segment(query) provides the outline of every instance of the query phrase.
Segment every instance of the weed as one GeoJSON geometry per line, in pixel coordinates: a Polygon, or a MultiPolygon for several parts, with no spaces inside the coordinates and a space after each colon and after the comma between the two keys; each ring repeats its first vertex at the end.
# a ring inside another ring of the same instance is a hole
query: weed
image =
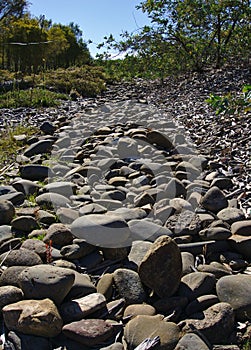
{"type": "Polygon", "coordinates": [[[22,142],[17,141],[14,137],[16,135],[24,134],[28,137],[33,135],[37,133],[38,129],[34,127],[30,127],[30,126],[27,127],[20,125],[19,126],[12,128],[8,128],[4,133],[3,131],[0,135],[0,166],[1,166],[12,161],[15,161],[15,159],[22,145],[22,142]]]}

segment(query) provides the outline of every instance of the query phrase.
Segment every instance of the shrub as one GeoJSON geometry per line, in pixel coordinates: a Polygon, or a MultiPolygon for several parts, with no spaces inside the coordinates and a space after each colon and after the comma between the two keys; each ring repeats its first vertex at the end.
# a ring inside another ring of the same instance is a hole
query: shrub
{"type": "Polygon", "coordinates": [[[60,94],[46,90],[47,89],[33,88],[26,90],[17,90],[9,91],[6,93],[0,95],[0,108],[6,108],[29,107],[46,107],[57,106],[60,102],[60,100],[67,99],[67,95],[60,94]]]}
{"type": "Polygon", "coordinates": [[[226,95],[222,96],[215,95],[210,93],[210,97],[205,101],[208,103],[215,109],[216,113],[216,115],[221,115],[219,114],[225,115],[229,114],[231,115],[236,114],[234,115],[239,115],[242,113],[247,113],[251,111],[251,85],[246,85],[242,88],[242,92],[240,96],[233,94],[230,93],[226,95]]]}

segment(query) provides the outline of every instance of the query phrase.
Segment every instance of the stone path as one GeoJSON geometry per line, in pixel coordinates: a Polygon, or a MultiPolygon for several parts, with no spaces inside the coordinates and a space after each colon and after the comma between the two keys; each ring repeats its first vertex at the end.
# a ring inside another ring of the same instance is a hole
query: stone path
{"type": "MultiPolygon", "coordinates": [[[[1,340],[5,349],[30,350],[30,343],[35,350],[63,349],[144,349],[151,344],[161,349],[238,349],[250,339],[251,289],[250,265],[251,223],[245,200],[235,197],[237,177],[222,168],[222,162],[205,149],[199,153],[196,142],[179,118],[171,118],[171,112],[145,103],[145,99],[128,99],[127,95],[111,103],[90,100],[79,101],[70,109],[68,119],[63,115],[58,118],[44,118],[41,126],[41,134],[29,142],[13,167],[1,176],[4,180],[8,174],[9,182],[0,186],[0,308],[3,319],[3,329],[1,340]]],[[[61,114],[68,114],[65,106],[61,114]]]]}

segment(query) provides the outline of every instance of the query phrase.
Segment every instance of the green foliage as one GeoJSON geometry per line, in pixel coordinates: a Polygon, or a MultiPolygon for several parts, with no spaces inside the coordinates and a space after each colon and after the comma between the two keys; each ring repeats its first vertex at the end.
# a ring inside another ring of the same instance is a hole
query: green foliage
{"type": "Polygon", "coordinates": [[[234,115],[232,114],[238,115],[247,113],[251,112],[251,85],[245,85],[242,90],[242,94],[239,96],[234,95],[230,93],[227,93],[229,94],[223,96],[219,96],[214,94],[210,94],[210,96],[206,101],[207,103],[211,105],[216,112],[216,115],[234,115]]]}
{"type": "Polygon", "coordinates": [[[26,0],[1,0],[0,5],[0,21],[4,19],[6,17],[14,15],[18,17],[22,16],[24,13],[28,5],[28,1],[26,0]]]}
{"type": "Polygon", "coordinates": [[[122,52],[126,52],[137,57],[144,67],[155,76],[162,78],[171,73],[192,70],[201,71],[207,66],[212,64],[217,67],[221,66],[226,62],[248,60],[250,52],[250,19],[251,13],[249,0],[208,0],[144,0],[136,7],[148,15],[151,21],[151,25],[142,28],[131,34],[125,32],[121,34],[122,41],[115,41],[112,36],[106,37],[104,43],[100,44],[101,47],[106,47],[108,54],[110,49],[122,52]]]}
{"type": "Polygon", "coordinates": [[[29,107],[46,107],[57,106],[60,102],[60,100],[67,99],[67,96],[63,94],[60,94],[43,89],[37,88],[26,90],[18,90],[10,91],[1,95],[0,96],[0,108],[6,108],[29,107]]]}
{"type": "Polygon", "coordinates": [[[0,52],[0,68],[15,71],[19,71],[33,73],[50,68],[54,69],[60,67],[68,67],[74,65],[91,64],[91,57],[88,49],[82,38],[82,33],[78,26],[73,23],[68,25],[54,24],[50,21],[46,20],[44,16],[37,18],[32,17],[28,12],[20,17],[12,16],[5,17],[0,23],[0,52]]]}
{"type": "Polygon", "coordinates": [[[87,97],[95,96],[105,90],[105,85],[106,77],[104,71],[101,67],[91,66],[84,66],[80,67],[74,67],[66,69],[58,69],[54,71],[48,71],[44,74],[43,78],[40,75],[40,82],[43,83],[43,79],[46,87],[51,88],[56,91],[57,91],[69,94],[73,90],[77,91],[81,95],[87,97]]]}

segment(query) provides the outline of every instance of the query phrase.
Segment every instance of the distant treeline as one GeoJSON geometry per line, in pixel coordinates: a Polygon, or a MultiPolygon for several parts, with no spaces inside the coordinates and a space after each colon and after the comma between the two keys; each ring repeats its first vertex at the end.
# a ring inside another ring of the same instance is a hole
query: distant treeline
{"type": "Polygon", "coordinates": [[[56,24],[42,16],[38,18],[34,17],[27,11],[28,3],[26,0],[1,0],[0,7],[0,69],[30,73],[36,72],[51,68],[55,69],[60,67],[65,68],[75,65],[81,65],[90,63],[91,56],[86,44],[82,38],[82,32],[77,24],[71,23],[68,25],[56,24]]]}

